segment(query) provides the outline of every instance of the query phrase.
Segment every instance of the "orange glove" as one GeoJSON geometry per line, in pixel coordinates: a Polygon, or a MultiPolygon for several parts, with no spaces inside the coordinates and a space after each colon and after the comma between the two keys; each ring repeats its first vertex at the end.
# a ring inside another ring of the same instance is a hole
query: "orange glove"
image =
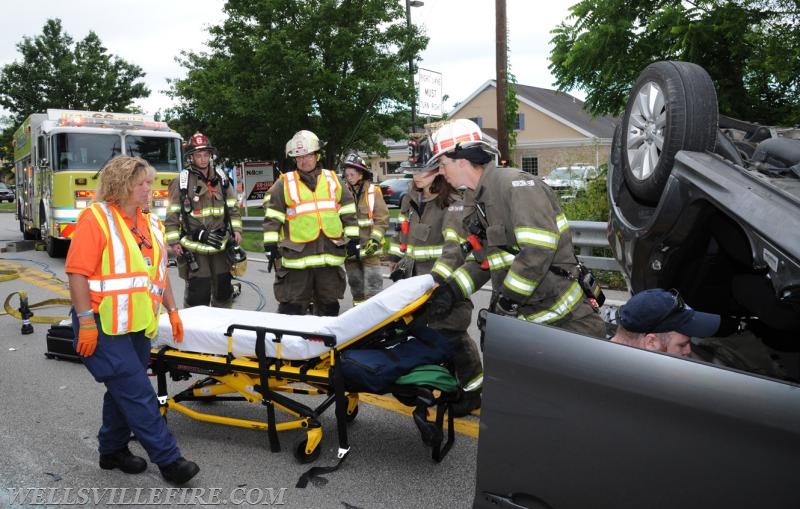
{"type": "Polygon", "coordinates": [[[182,321],[177,310],[172,310],[168,312],[169,319],[172,329],[173,337],[176,343],[181,343],[183,340],[184,331],[182,321]]]}
{"type": "Polygon", "coordinates": [[[78,354],[84,357],[90,357],[95,351],[97,346],[98,336],[98,330],[95,321],[91,321],[89,322],[83,322],[79,324],[78,339],[76,350],[78,354]]]}

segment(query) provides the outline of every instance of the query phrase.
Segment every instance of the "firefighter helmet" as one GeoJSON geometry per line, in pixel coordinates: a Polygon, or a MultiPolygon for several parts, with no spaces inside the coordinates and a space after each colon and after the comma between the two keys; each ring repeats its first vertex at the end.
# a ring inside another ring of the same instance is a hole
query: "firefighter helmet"
{"type": "Polygon", "coordinates": [[[235,277],[242,277],[246,273],[247,267],[247,258],[246,253],[239,245],[231,243],[227,246],[226,253],[228,260],[231,264],[231,274],[235,277]]]}
{"type": "Polygon", "coordinates": [[[493,155],[499,154],[498,150],[483,139],[483,133],[476,123],[467,119],[458,119],[447,123],[434,132],[431,138],[431,155],[425,166],[432,167],[438,165],[439,158],[443,155],[447,155],[460,150],[475,147],[481,148],[486,152],[493,155]]]}
{"type": "Polygon", "coordinates": [[[408,142],[408,160],[400,164],[404,171],[410,173],[421,172],[427,172],[434,169],[438,166],[438,162],[433,163],[430,167],[426,164],[430,158],[430,140],[426,136],[421,137],[417,135],[412,135],[408,142]]]}
{"type": "Polygon", "coordinates": [[[355,153],[349,153],[345,158],[343,162],[343,168],[349,168],[347,167],[353,168],[359,171],[362,175],[365,180],[373,180],[373,175],[366,161],[355,153]]]}
{"type": "Polygon", "coordinates": [[[195,152],[203,150],[209,150],[212,154],[216,154],[216,150],[211,144],[207,137],[203,133],[197,132],[192,135],[187,145],[185,155],[188,156],[195,152]]]}
{"type": "Polygon", "coordinates": [[[286,155],[290,157],[297,157],[306,155],[312,153],[317,152],[322,148],[318,137],[313,132],[306,130],[301,130],[294,134],[294,136],[286,143],[286,155]]]}

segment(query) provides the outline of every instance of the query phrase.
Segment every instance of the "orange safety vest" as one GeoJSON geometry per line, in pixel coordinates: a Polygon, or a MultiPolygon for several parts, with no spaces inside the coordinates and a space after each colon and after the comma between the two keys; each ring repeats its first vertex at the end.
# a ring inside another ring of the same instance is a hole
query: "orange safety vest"
{"type": "Polygon", "coordinates": [[[344,230],[339,213],[342,189],[338,179],[330,170],[323,169],[317,181],[316,189],[312,192],[302,181],[297,171],[289,172],[284,175],[284,195],[286,203],[286,218],[289,223],[289,239],[294,242],[301,243],[307,243],[317,239],[321,230],[329,238],[335,239],[342,237],[344,230]]]}
{"type": "Polygon", "coordinates": [[[158,316],[166,287],[167,271],[166,243],[163,225],[155,214],[147,214],[149,235],[153,248],[153,265],[147,264],[130,230],[119,212],[106,203],[94,203],[89,210],[93,213],[106,238],[106,245],[102,253],[100,273],[88,279],[90,294],[100,302],[97,311],[100,316],[103,332],[108,335],[120,335],[132,332],[145,331],[147,338],[154,338],[158,330],[158,316]]]}

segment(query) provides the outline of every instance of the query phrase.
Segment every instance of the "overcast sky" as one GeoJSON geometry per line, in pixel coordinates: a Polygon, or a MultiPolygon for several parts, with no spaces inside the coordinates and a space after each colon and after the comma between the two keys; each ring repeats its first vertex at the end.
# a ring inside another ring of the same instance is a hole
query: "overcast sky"
{"type": "MultiPolygon", "coordinates": [[[[109,52],[141,67],[146,74],[145,81],[151,92],[150,97],[136,102],[150,115],[172,104],[162,91],[168,88],[167,78],[182,77],[182,69],[174,60],[181,50],[202,51],[208,38],[207,28],[223,20],[222,0],[23,0],[4,3],[2,28],[0,32],[0,64],[5,65],[21,58],[16,46],[23,36],[38,36],[48,18],[60,18],[65,31],[77,41],[94,29],[109,52]]],[[[462,101],[486,81],[495,77],[495,43],[494,0],[424,0],[425,6],[411,8],[412,22],[423,27],[430,39],[427,50],[423,53],[420,67],[442,73],[443,93],[451,98],[445,105],[446,112],[456,102],[462,101]]],[[[579,0],[507,0],[511,70],[520,84],[552,88],[553,79],[547,67],[553,28],[568,16],[568,7],[579,0]]]]}

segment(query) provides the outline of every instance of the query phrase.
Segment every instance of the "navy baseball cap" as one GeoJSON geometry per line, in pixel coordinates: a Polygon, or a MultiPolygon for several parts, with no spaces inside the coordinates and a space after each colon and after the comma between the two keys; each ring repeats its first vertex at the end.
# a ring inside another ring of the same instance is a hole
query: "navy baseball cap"
{"type": "Polygon", "coordinates": [[[687,305],[676,290],[650,289],[636,294],[625,304],[619,310],[619,323],[626,330],[639,333],[653,333],[675,331],[691,337],[707,337],[712,336],[719,330],[721,316],[697,311],[687,305]]]}

